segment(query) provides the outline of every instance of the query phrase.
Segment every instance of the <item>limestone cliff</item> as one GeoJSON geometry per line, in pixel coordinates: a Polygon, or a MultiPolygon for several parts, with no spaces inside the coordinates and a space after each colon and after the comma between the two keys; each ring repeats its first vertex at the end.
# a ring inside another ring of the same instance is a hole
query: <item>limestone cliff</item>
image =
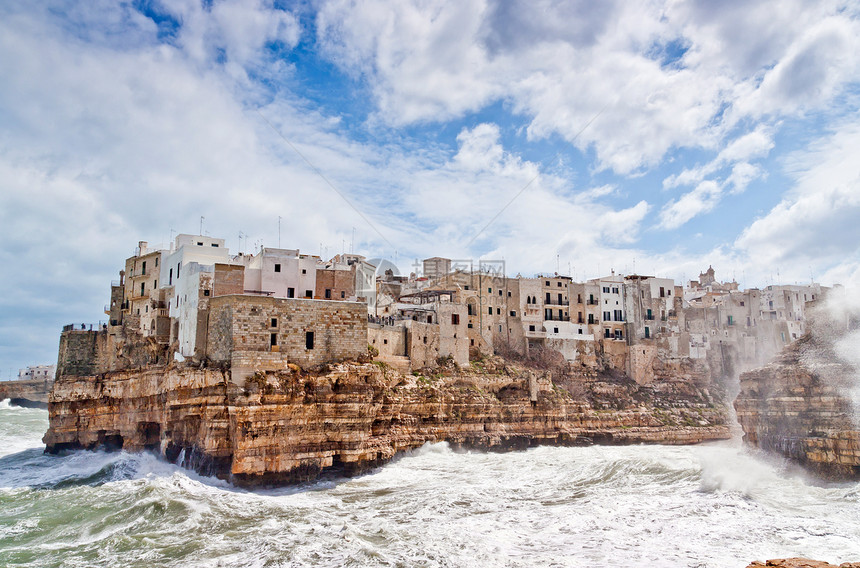
{"type": "Polygon", "coordinates": [[[504,450],[541,444],[644,443],[687,444],[730,437],[725,408],[692,381],[671,381],[642,387],[624,376],[573,377],[553,384],[550,373],[512,366],[494,358],[466,369],[440,368],[432,374],[404,375],[380,363],[343,363],[315,372],[292,369],[256,373],[236,385],[230,371],[175,366],[113,372],[94,376],[64,376],[57,380],[49,402],[50,426],[44,439],[49,453],[78,448],[121,448],[132,451],[151,449],[196,470],[217,475],[241,485],[289,483],[313,478],[323,472],[354,473],[387,461],[399,452],[430,442],[446,441],[457,446],[504,450]]]}
{"type": "Polygon", "coordinates": [[[47,408],[48,396],[51,389],[52,381],[47,381],[41,380],[27,380],[5,381],[0,382],[0,400],[9,399],[11,404],[26,407],[47,408]]]}
{"type": "Polygon", "coordinates": [[[833,350],[832,334],[819,333],[804,336],[767,366],[740,375],[740,392],[734,403],[746,442],[796,460],[810,469],[829,477],[860,477],[860,432],[853,418],[854,410],[847,394],[856,370],[841,360],[833,350]]]}

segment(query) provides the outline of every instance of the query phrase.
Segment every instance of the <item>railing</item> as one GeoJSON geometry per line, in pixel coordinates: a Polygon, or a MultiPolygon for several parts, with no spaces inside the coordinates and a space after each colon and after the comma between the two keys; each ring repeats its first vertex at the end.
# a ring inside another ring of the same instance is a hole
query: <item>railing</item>
{"type": "Polygon", "coordinates": [[[548,317],[544,316],[544,321],[570,321],[570,317],[568,316],[552,316],[548,317]]]}
{"type": "Polygon", "coordinates": [[[99,321],[98,323],[92,323],[70,324],[64,325],[62,329],[63,332],[70,331],[96,331],[103,330],[107,328],[107,323],[103,321],[99,321]]]}
{"type": "Polygon", "coordinates": [[[587,305],[597,305],[599,304],[599,300],[595,299],[590,299],[586,300],[586,302],[587,305]]]}
{"type": "Polygon", "coordinates": [[[112,280],[111,282],[111,286],[113,287],[117,287],[121,286],[121,284],[119,280],[112,280]]]}
{"type": "Polygon", "coordinates": [[[647,321],[651,321],[655,320],[655,316],[653,314],[651,315],[647,315],[643,318],[647,321]]]}
{"type": "Polygon", "coordinates": [[[569,305],[568,301],[565,300],[559,301],[556,299],[554,300],[544,300],[544,305],[556,306],[560,306],[569,305]]]}

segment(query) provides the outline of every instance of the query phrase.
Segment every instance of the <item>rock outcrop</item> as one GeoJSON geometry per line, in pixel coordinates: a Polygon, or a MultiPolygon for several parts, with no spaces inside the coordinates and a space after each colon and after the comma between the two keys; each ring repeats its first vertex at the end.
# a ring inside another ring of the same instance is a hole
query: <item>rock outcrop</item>
{"type": "Polygon", "coordinates": [[[93,376],[58,377],[49,402],[50,426],[44,440],[49,452],[81,448],[153,450],[192,469],[226,478],[239,485],[291,483],[311,479],[326,471],[352,474],[385,462],[400,452],[431,442],[446,441],[456,446],[494,450],[518,449],[534,445],[621,444],[642,443],[689,444],[730,437],[726,407],[691,381],[671,381],[642,386],[623,376],[575,377],[553,384],[549,373],[513,366],[496,359],[464,369],[437,369],[434,374],[404,375],[381,363],[341,363],[316,372],[303,371],[292,365],[289,370],[258,372],[236,385],[228,369],[200,369],[180,366],[152,367],[137,371],[119,371],[93,376]]]}
{"type": "Polygon", "coordinates": [[[767,567],[780,568],[860,568],[860,562],[846,562],[837,566],[826,562],[807,559],[805,558],[788,558],[784,559],[772,559],[765,562],[759,561],[755,561],[748,565],[747,568],[767,567]]]}
{"type": "Polygon", "coordinates": [[[52,381],[40,380],[27,380],[5,381],[0,382],[0,400],[9,399],[11,404],[24,407],[47,408],[48,396],[52,386],[52,381]]]}
{"type": "Polygon", "coordinates": [[[734,403],[738,420],[744,431],[744,440],[748,443],[793,459],[819,474],[836,478],[860,478],[860,437],[852,403],[846,394],[850,391],[856,370],[840,359],[833,349],[832,337],[808,334],[786,349],[781,356],[766,366],[740,375],[740,392],[734,403]]]}

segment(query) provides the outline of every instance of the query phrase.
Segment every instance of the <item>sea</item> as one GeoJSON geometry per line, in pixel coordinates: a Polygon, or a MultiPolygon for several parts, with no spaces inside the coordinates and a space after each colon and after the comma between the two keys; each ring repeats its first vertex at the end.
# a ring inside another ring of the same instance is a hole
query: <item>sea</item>
{"type": "Polygon", "coordinates": [[[58,456],[44,454],[41,439],[48,425],[46,410],[13,407],[4,401],[0,403],[0,566],[55,567],[286,567],[290,566],[551,567],[744,567],[753,560],[801,556],[832,562],[860,561],[860,484],[817,481],[783,460],[745,448],[739,440],[693,446],[541,447],[513,453],[454,451],[445,443],[424,446],[364,475],[351,478],[332,478],[288,488],[249,490],[236,488],[224,481],[195,474],[150,454],[77,451],[58,456]]]}

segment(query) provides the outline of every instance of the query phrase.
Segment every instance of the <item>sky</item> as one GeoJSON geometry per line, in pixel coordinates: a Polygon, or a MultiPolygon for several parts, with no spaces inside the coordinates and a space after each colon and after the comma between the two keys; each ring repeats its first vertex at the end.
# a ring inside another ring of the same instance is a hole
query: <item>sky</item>
{"type": "Polygon", "coordinates": [[[666,0],[662,1],[433,0],[288,2],[252,0],[45,0],[0,3],[0,378],[8,378],[24,365],[54,362],[62,325],[103,320],[112,281],[140,240],[165,247],[178,232],[224,237],[232,253],[279,245],[289,248],[329,257],[344,251],[392,260],[406,274],[424,257],[504,261],[508,276],[558,272],[582,280],[620,271],[690,280],[712,264],[719,280],[737,280],[742,288],[809,282],[860,285],[860,13],[856,2],[666,0]]]}

